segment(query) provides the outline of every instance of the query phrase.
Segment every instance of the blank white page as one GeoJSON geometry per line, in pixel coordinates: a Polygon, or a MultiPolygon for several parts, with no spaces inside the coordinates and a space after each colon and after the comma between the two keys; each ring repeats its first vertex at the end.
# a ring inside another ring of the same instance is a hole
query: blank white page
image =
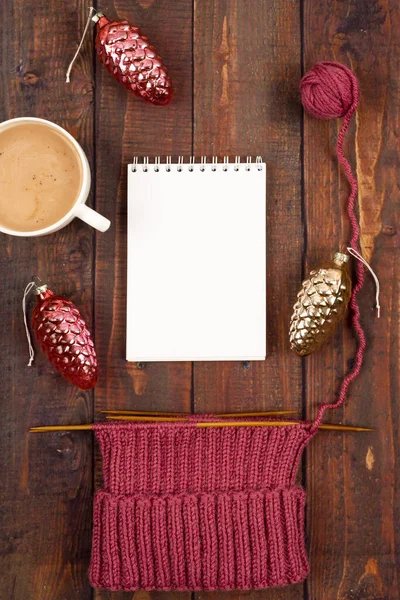
{"type": "Polygon", "coordinates": [[[157,173],[154,165],[128,165],[128,226],[127,361],[224,360],[263,360],[266,353],[266,204],[265,163],[252,164],[249,171],[242,162],[235,171],[235,165],[217,165],[214,172],[210,164],[202,168],[200,164],[194,164],[191,172],[188,165],[160,165],[157,173]]]}

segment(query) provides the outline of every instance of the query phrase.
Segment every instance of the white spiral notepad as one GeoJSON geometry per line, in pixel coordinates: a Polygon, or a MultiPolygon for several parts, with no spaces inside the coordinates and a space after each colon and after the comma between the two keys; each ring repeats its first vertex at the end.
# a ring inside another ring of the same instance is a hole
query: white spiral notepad
{"type": "Polygon", "coordinates": [[[175,164],[169,160],[163,165],[158,159],[152,165],[145,159],[141,165],[136,158],[128,168],[128,232],[127,319],[127,361],[264,360],[266,352],[266,184],[265,164],[258,157],[255,162],[227,162],[195,162],[192,158],[188,164],[181,160],[175,164]]]}

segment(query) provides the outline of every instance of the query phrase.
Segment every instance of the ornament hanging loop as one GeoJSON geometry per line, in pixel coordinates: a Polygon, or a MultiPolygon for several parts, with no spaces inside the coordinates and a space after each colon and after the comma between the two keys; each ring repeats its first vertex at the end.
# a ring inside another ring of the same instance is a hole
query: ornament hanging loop
{"type": "Polygon", "coordinates": [[[362,256],[357,250],[351,247],[348,247],[347,250],[349,254],[358,260],[367,267],[371,274],[374,280],[376,287],[376,302],[377,318],[380,318],[381,313],[380,300],[380,283],[378,277],[372,268],[366,260],[362,256]]]}
{"type": "Polygon", "coordinates": [[[90,5],[89,10],[89,15],[85,26],[84,31],[77,49],[69,65],[66,75],[66,82],[70,84],[70,76],[72,69],[74,63],[80,51],[86,35],[91,20],[93,15],[93,13],[97,13],[96,9],[90,5]]]}
{"type": "Polygon", "coordinates": [[[27,366],[31,367],[34,360],[35,354],[27,321],[26,308],[26,302],[27,298],[31,292],[36,293],[34,294],[39,295],[43,293],[48,289],[46,284],[43,283],[39,277],[33,275],[31,283],[30,281],[25,288],[22,301],[22,306],[24,325],[28,343],[29,353],[29,361],[27,366]]]}
{"type": "Polygon", "coordinates": [[[31,367],[34,359],[35,354],[32,343],[28,325],[27,321],[26,310],[26,300],[31,291],[35,290],[35,293],[38,288],[35,280],[39,280],[35,276],[33,281],[29,282],[25,288],[22,301],[22,306],[24,325],[28,343],[29,353],[29,361],[27,365],[29,367],[31,367]]]}

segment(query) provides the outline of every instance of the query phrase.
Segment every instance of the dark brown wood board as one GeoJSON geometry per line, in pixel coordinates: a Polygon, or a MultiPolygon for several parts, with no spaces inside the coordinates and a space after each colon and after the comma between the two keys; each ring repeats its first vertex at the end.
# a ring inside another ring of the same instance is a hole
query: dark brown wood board
{"type": "MultiPolygon", "coordinates": [[[[173,11],[169,1],[116,2],[108,7],[108,15],[122,15],[132,23],[139,24],[143,33],[148,35],[167,65],[177,93],[173,102],[167,107],[154,107],[130,95],[96,62],[96,78],[98,94],[96,106],[96,170],[97,178],[96,207],[110,218],[113,224],[107,235],[97,237],[96,252],[95,294],[96,298],[95,313],[96,342],[103,371],[99,385],[95,389],[94,413],[107,408],[134,408],[142,410],[162,410],[191,411],[192,363],[149,363],[138,369],[138,364],[126,362],[125,355],[127,243],[126,234],[126,171],[134,156],[142,157],[190,155],[192,142],[192,5],[185,0],[175,0],[173,11]]],[[[127,599],[133,596],[128,593],[112,593],[96,590],[93,598],[110,598],[127,599]]],[[[97,464],[100,475],[101,463],[99,458],[97,464]]],[[[190,594],[180,595],[189,598],[190,594]]]]}
{"type": "MultiPolygon", "coordinates": [[[[1,410],[2,433],[0,437],[1,570],[0,597],[6,599],[35,598],[43,600],[86,600],[93,596],[87,578],[87,563],[90,550],[92,477],[92,437],[78,434],[27,436],[28,427],[42,423],[65,423],[91,420],[93,416],[93,394],[82,392],[72,387],[56,373],[42,353],[38,352],[33,367],[27,368],[28,350],[20,304],[24,288],[35,273],[58,293],[66,295],[80,307],[90,327],[92,323],[93,289],[93,232],[76,221],[62,231],[44,238],[23,238],[0,236],[0,257],[2,288],[0,308],[1,330],[0,370],[1,374],[1,410]]],[[[93,85],[91,39],[87,39],[76,67],[72,84],[64,84],[67,58],[76,47],[85,18],[86,4],[82,0],[64,10],[53,0],[37,0],[28,6],[24,0],[1,2],[2,51],[0,120],[20,116],[37,116],[52,120],[64,127],[79,140],[93,166],[93,85]]]]}
{"type": "Polygon", "coordinates": [[[277,600],[394,600],[399,598],[400,504],[398,481],[399,430],[399,217],[400,7],[395,0],[188,0],[116,0],[96,5],[111,17],[124,17],[141,27],[167,63],[175,88],[175,98],[169,107],[152,107],[127,94],[96,60],[91,27],[68,84],[64,83],[65,69],[76,48],[87,17],[87,5],[80,0],[71,3],[37,0],[2,0],[0,7],[2,31],[0,120],[18,116],[37,116],[56,121],[76,137],[88,155],[93,175],[91,204],[113,222],[106,234],[97,234],[77,220],[62,231],[42,239],[13,238],[0,234],[0,272],[3,283],[0,341],[1,403],[2,433],[0,437],[0,598],[46,600],[155,598],[242,598],[277,600]],[[210,411],[291,408],[312,419],[319,403],[332,398],[355,349],[347,319],[329,343],[315,355],[301,361],[288,350],[288,325],[292,306],[303,274],[344,245],[348,231],[344,207],[348,187],[333,156],[339,123],[319,121],[302,113],[298,89],[301,74],[319,60],[337,60],[351,67],[359,79],[363,100],[345,145],[359,179],[362,250],[381,280],[382,319],[377,320],[374,311],[374,288],[369,274],[361,297],[362,317],[369,343],[365,366],[344,409],[328,416],[330,421],[375,426],[374,434],[320,433],[307,449],[300,478],[308,495],[307,523],[311,573],[305,584],[274,590],[228,594],[114,593],[91,589],[86,576],[90,558],[92,497],[101,480],[101,459],[90,432],[26,435],[29,425],[90,422],[104,408],[210,411]],[[125,361],[126,239],[126,169],[133,156],[262,156],[267,164],[267,360],[260,363],[150,363],[141,368],[125,361]],[[67,385],[40,352],[30,369],[21,309],[22,291],[34,273],[49,282],[51,289],[72,299],[80,307],[94,335],[101,368],[100,379],[94,393],[82,393],[67,385]]]}
{"type": "MultiPolygon", "coordinates": [[[[266,224],[267,246],[267,360],[249,363],[236,362],[210,362],[194,363],[194,412],[257,410],[269,408],[283,408],[301,411],[302,395],[302,378],[301,361],[287,350],[287,330],[291,304],[300,284],[303,236],[301,217],[300,123],[301,112],[299,104],[295,100],[301,72],[300,47],[300,8],[290,0],[282,2],[257,1],[257,11],[249,11],[248,4],[239,0],[207,0],[195,4],[194,31],[194,155],[222,156],[262,156],[267,165],[267,220],[266,224]],[[268,27],[260,28],[258,23],[261,17],[268,27]],[[287,245],[287,238],[294,240],[293,244],[287,245]]],[[[301,583],[279,591],[279,598],[287,600],[304,597],[301,583]]],[[[258,599],[265,597],[265,590],[250,593],[251,598],[258,599]]],[[[266,597],[277,597],[275,590],[266,597]]],[[[201,593],[198,598],[213,596],[201,593]]],[[[230,597],[235,598],[238,594],[233,591],[230,597]]]]}
{"type": "MultiPolygon", "coordinates": [[[[331,420],[376,427],[374,434],[358,436],[318,436],[308,450],[306,459],[311,573],[307,586],[308,597],[328,599],[399,598],[399,540],[398,536],[399,496],[394,487],[398,478],[398,379],[398,240],[399,192],[397,188],[400,144],[397,134],[400,96],[398,80],[399,48],[393,32],[399,31],[400,15],[399,5],[380,2],[349,3],[337,1],[304,3],[304,71],[320,60],[332,60],[344,63],[354,71],[360,82],[361,100],[356,119],[347,138],[347,150],[358,176],[362,252],[379,275],[382,291],[382,319],[376,319],[372,278],[367,275],[365,288],[360,295],[362,320],[369,344],[362,374],[352,387],[345,408],[326,417],[331,420]]],[[[324,122],[304,116],[304,200],[307,235],[306,270],[331,256],[334,250],[342,248],[348,238],[348,221],[343,210],[348,192],[348,185],[339,170],[334,153],[339,121],[324,122]]],[[[313,418],[317,404],[331,399],[354,352],[354,343],[346,320],[332,342],[306,360],[306,395],[308,416],[313,418]]]]}

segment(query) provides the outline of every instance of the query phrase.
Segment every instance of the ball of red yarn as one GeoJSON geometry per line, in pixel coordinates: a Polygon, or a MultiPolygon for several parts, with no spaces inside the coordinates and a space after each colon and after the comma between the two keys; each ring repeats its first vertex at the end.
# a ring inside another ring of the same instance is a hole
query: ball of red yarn
{"type": "Polygon", "coordinates": [[[316,64],[302,79],[300,85],[302,103],[305,109],[313,116],[322,119],[340,118],[347,115],[350,117],[356,108],[359,100],[360,93],[358,83],[356,78],[352,71],[342,64],[334,62],[321,62],[316,64]]]}

